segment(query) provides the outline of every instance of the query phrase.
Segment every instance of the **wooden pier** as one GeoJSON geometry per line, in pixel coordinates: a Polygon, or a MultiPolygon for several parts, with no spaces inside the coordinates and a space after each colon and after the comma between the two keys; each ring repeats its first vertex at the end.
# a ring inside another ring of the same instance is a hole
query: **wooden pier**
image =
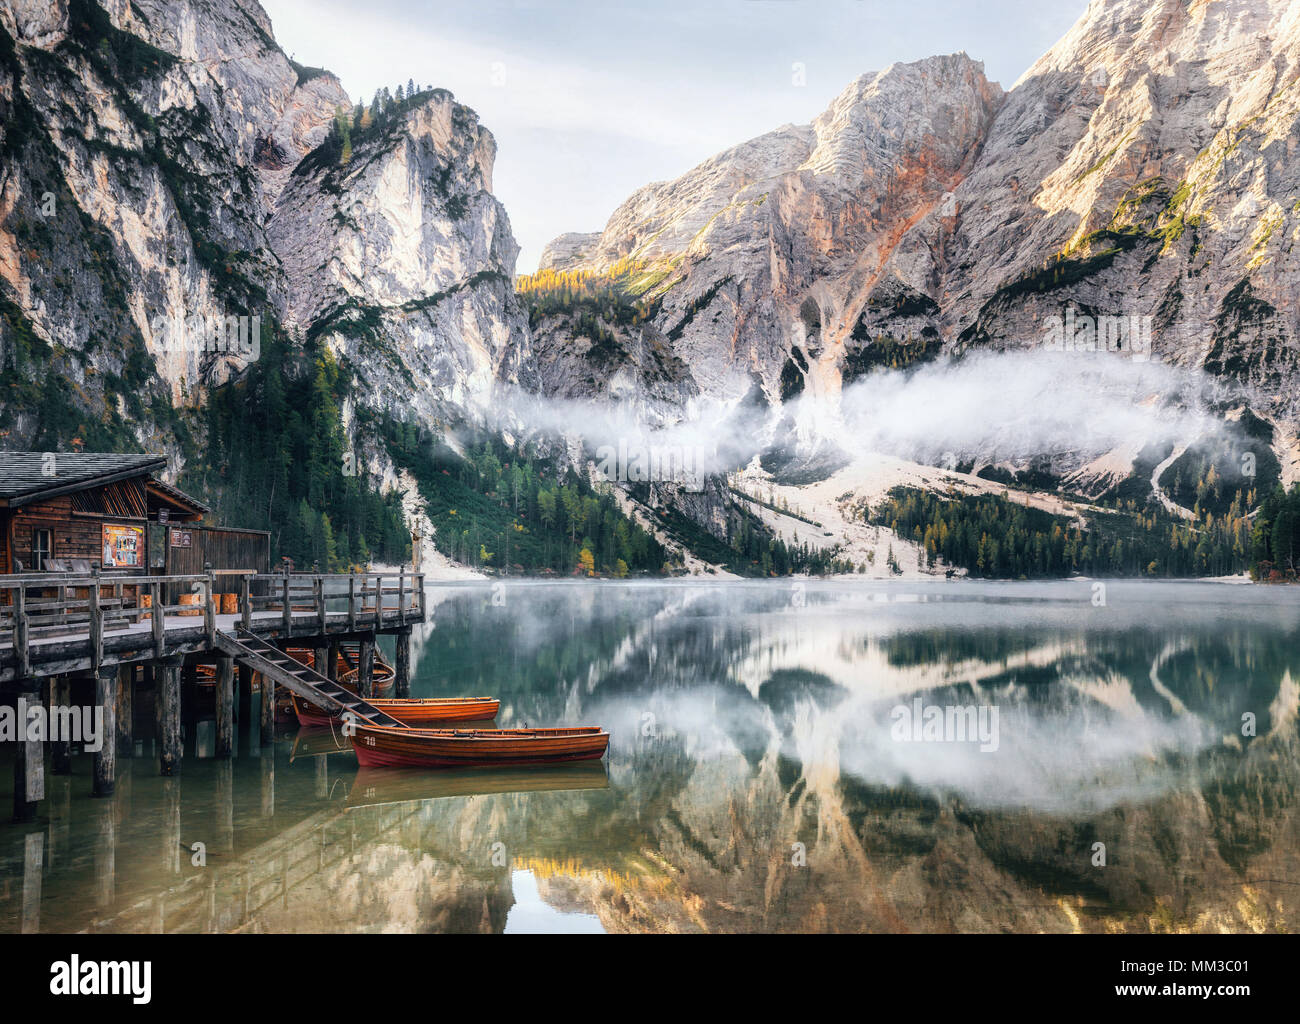
{"type": "MultiPolygon", "coordinates": [[[[196,712],[198,664],[212,665],[215,681],[217,757],[230,757],[238,680],[238,708],[250,715],[253,671],[263,678],[260,728],[264,743],[273,739],[274,690],[277,683],[298,691],[304,677],[277,653],[290,644],[330,653],[342,641],[357,641],[360,654],[358,689],[361,698],[371,696],[374,642],[379,633],[395,636],[397,696],[409,695],[410,629],[427,618],[423,574],[265,574],[237,571],[178,576],[26,574],[0,576],[0,686],[28,705],[43,704],[51,717],[70,705],[71,680],[80,676],[94,681],[94,707],[103,708],[103,741],[94,756],[93,793],[105,797],[114,791],[117,756],[131,756],[134,697],[137,684],[153,685],[161,775],[181,771],[181,723],[196,712]]],[[[15,757],[14,820],[31,820],[45,794],[45,741],[23,737],[15,757]]],[[[52,743],[52,771],[65,774],[70,764],[65,739],[52,743]]],[[[310,673],[305,685],[325,684],[335,676],[336,660],[324,652],[316,662],[330,667],[325,677],[310,673]]],[[[338,687],[338,691],[339,711],[352,704],[338,687]]]]}

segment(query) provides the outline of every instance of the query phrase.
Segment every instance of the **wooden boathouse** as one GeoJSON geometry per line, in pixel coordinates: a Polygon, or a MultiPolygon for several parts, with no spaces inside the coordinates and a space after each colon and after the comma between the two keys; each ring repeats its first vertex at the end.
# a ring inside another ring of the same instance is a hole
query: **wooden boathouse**
{"type": "MultiPolygon", "coordinates": [[[[166,460],[155,456],[0,452],[0,696],[20,707],[45,706],[47,721],[71,704],[72,686],[93,686],[93,707],[103,708],[103,740],[94,756],[92,793],[106,796],[114,791],[117,757],[132,757],[136,689],[153,690],[161,774],[180,773],[182,717],[197,715],[197,675],[203,665],[215,679],[216,756],[231,756],[236,708],[248,720],[256,675],[262,680],[260,726],[263,743],[273,741],[275,686],[305,694],[334,713],[353,706],[335,681],[343,645],[356,651],[358,696],[372,696],[376,636],[383,633],[396,637],[396,695],[409,695],[411,628],[427,616],[422,574],[269,573],[269,534],[203,525],[206,507],[158,478],[166,460]],[[280,653],[290,645],[312,649],[319,674],[280,653]]],[[[24,735],[18,739],[14,763],[14,818],[33,819],[45,794],[46,747],[54,774],[70,772],[70,743],[24,735]]]]}

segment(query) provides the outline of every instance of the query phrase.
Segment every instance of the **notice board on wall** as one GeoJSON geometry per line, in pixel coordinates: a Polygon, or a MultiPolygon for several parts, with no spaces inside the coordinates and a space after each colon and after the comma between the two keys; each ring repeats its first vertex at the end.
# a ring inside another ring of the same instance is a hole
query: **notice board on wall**
{"type": "Polygon", "coordinates": [[[102,528],[102,545],[103,555],[102,564],[105,568],[114,567],[127,567],[138,568],[143,566],[144,538],[144,527],[123,525],[104,524],[102,528]]]}

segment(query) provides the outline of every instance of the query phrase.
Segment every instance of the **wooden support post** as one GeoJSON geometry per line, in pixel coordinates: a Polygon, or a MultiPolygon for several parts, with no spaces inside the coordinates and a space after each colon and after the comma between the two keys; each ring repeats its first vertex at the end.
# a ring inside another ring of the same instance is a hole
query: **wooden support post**
{"type": "Polygon", "coordinates": [[[160,774],[164,776],[178,775],[181,770],[181,682],[182,662],[181,658],[170,658],[157,665],[158,690],[156,697],[158,732],[160,756],[160,774]]]}
{"type": "MultiPolygon", "coordinates": [[[[32,821],[36,815],[38,802],[45,798],[43,740],[29,738],[27,716],[23,714],[16,723],[18,734],[14,763],[14,821],[19,823],[32,821]]],[[[24,700],[29,707],[40,703],[39,684],[35,679],[19,680],[17,688],[19,700],[24,700]]]]}
{"type": "Polygon", "coordinates": [[[313,581],[313,593],[319,632],[322,636],[326,632],[327,619],[323,577],[317,576],[313,581]]]}
{"type": "Polygon", "coordinates": [[[92,671],[98,671],[103,659],[103,638],[104,626],[103,617],[100,601],[99,569],[94,567],[88,594],[89,629],[91,650],[91,665],[92,671]]]}
{"type": "Polygon", "coordinates": [[[404,563],[400,568],[399,573],[398,602],[397,607],[400,622],[406,623],[406,571],[404,563]]]}
{"type": "Polygon", "coordinates": [[[287,571],[282,582],[282,625],[285,639],[289,638],[291,632],[292,618],[292,614],[290,588],[290,581],[287,571]]]}
{"type": "MultiPolygon", "coordinates": [[[[66,775],[71,773],[71,747],[65,730],[60,729],[60,737],[51,743],[52,761],[52,772],[56,775],[66,775]]],[[[58,708],[71,707],[71,685],[68,675],[58,675],[51,680],[51,696],[50,705],[52,722],[58,708]]]]}
{"type": "Polygon", "coordinates": [[[166,663],[161,661],[154,661],[153,666],[154,685],[153,689],[154,729],[155,748],[160,754],[164,744],[164,693],[166,688],[168,676],[166,663]]]}
{"type": "Polygon", "coordinates": [[[252,670],[248,666],[240,664],[237,669],[238,687],[238,713],[237,717],[240,727],[241,739],[246,732],[252,720],[252,670]]]}
{"type": "Polygon", "coordinates": [[[98,738],[100,748],[94,753],[92,795],[99,797],[111,796],[115,789],[116,773],[117,730],[116,726],[117,688],[118,671],[116,667],[101,667],[95,673],[95,709],[102,709],[102,730],[98,738]]]}
{"type": "Polygon", "coordinates": [[[134,751],[134,740],[133,729],[134,719],[135,665],[124,665],[119,667],[117,682],[116,734],[117,752],[118,758],[132,758],[134,751]]]}
{"type": "Polygon", "coordinates": [[[167,589],[165,584],[152,583],[150,587],[151,599],[151,608],[150,619],[155,658],[163,658],[165,651],[165,604],[167,589]]]}
{"type": "Polygon", "coordinates": [[[269,748],[274,742],[274,700],[275,682],[264,675],[260,675],[260,746],[269,748]]]}
{"type": "Polygon", "coordinates": [[[241,624],[246,629],[251,629],[252,615],[251,584],[251,576],[246,574],[241,577],[240,606],[241,624]]]}
{"type": "Polygon", "coordinates": [[[348,582],[348,621],[350,631],[356,631],[357,620],[356,587],[357,578],[355,574],[350,574],[348,582]]]}
{"type": "Polygon", "coordinates": [[[227,759],[231,757],[233,748],[234,686],[234,662],[232,657],[223,655],[217,657],[216,670],[216,726],[215,757],[219,759],[227,759]]]}
{"type": "Polygon", "coordinates": [[[375,633],[367,633],[361,638],[359,650],[358,694],[365,699],[373,698],[373,674],[375,633]]]}
{"type": "Polygon", "coordinates": [[[14,628],[13,626],[14,648],[18,661],[18,671],[21,676],[28,676],[30,669],[29,638],[29,626],[26,608],[26,584],[20,584],[15,591],[14,628]]]}
{"type": "Polygon", "coordinates": [[[340,642],[336,639],[330,641],[328,649],[328,670],[325,674],[333,681],[337,682],[339,677],[340,642]]]}
{"type": "Polygon", "coordinates": [[[262,817],[269,819],[274,816],[275,806],[275,770],[273,750],[263,750],[260,760],[262,817]]]}
{"type": "Polygon", "coordinates": [[[396,694],[397,698],[407,698],[410,694],[410,658],[411,626],[405,626],[395,634],[395,660],[396,694]]]}
{"type": "Polygon", "coordinates": [[[216,629],[215,620],[215,610],[213,606],[214,594],[214,578],[210,570],[210,566],[205,565],[206,574],[202,586],[203,612],[206,639],[209,647],[214,646],[216,629]]]}

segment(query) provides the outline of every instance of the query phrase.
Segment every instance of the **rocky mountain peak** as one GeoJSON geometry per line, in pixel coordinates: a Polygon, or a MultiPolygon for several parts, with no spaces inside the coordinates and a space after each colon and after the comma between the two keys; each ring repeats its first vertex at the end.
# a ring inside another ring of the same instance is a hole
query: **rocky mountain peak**
{"type": "Polygon", "coordinates": [[[307,336],[322,338],[366,380],[405,381],[401,389],[377,387],[367,394],[383,405],[414,405],[432,415],[446,415],[451,405],[482,405],[499,374],[510,379],[529,353],[527,330],[513,287],[518,248],[503,207],[490,192],[497,143],[475,114],[445,90],[433,89],[418,94],[376,118],[349,116],[345,139],[332,135],[295,166],[281,194],[269,227],[271,242],[293,286],[288,319],[307,336]]]}
{"type": "Polygon", "coordinates": [[[854,81],[808,126],[789,125],[726,150],[672,181],[646,185],[615,211],[599,237],[567,235],[549,246],[542,265],[558,269],[605,269],[624,261],[642,272],[634,286],[656,306],[655,324],[692,372],[701,392],[723,400],[738,400],[755,374],[770,401],[779,402],[810,383],[829,394],[836,392],[835,370],[845,341],[893,249],[908,226],[940,207],[973,167],[1004,94],[985,77],[981,63],[959,54],[892,66],[854,81]]]}

